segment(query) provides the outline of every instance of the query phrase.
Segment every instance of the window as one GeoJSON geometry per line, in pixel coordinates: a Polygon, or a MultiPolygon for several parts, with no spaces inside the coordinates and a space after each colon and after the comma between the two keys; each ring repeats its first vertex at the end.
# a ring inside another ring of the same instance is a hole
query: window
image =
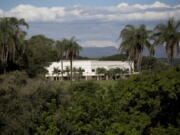
{"type": "Polygon", "coordinates": [[[92,69],[92,72],[95,72],[95,69],[92,69]]]}

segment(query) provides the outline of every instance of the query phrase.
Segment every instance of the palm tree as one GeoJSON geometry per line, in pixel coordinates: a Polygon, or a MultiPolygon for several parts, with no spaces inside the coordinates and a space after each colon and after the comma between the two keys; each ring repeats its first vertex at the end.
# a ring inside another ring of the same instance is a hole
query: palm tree
{"type": "Polygon", "coordinates": [[[73,77],[72,71],[73,63],[74,58],[76,58],[79,54],[81,49],[82,49],[80,45],[78,44],[76,39],[74,38],[76,37],[72,37],[72,38],[68,40],[69,39],[65,39],[66,45],[66,56],[70,61],[70,74],[71,72],[70,78],[72,83],[73,77]]]}
{"type": "Polygon", "coordinates": [[[108,78],[112,80],[114,76],[116,79],[116,73],[114,69],[112,68],[110,69],[106,72],[106,74],[108,77],[108,78]]]}
{"type": "Polygon", "coordinates": [[[117,80],[117,76],[120,76],[122,73],[122,69],[117,67],[117,68],[114,69],[115,75],[115,80],[117,80]]]}
{"type": "Polygon", "coordinates": [[[63,76],[64,72],[63,67],[63,59],[65,55],[66,51],[65,53],[66,49],[65,51],[66,40],[65,39],[61,41],[57,40],[59,41],[56,41],[56,48],[58,52],[58,55],[61,61],[61,78],[63,81],[63,76]]]}
{"type": "Polygon", "coordinates": [[[19,19],[19,20],[13,17],[7,17],[3,18],[0,18],[0,62],[3,66],[4,70],[4,73],[6,73],[6,69],[8,65],[8,62],[14,62],[18,55],[22,54],[24,51],[23,46],[24,48],[23,44],[26,33],[26,32],[22,30],[22,26],[24,26],[27,28],[28,28],[28,24],[26,23],[24,19],[19,19]]]}
{"type": "Polygon", "coordinates": [[[69,67],[66,67],[65,71],[67,74],[67,78],[69,79],[70,74],[70,70],[69,67]]]}
{"type": "MultiPolygon", "coordinates": [[[[127,53],[129,62],[130,61],[134,61],[135,62],[137,71],[140,71],[141,69],[142,53],[145,47],[148,49],[150,54],[153,54],[154,52],[153,46],[149,43],[150,35],[151,31],[149,31],[147,30],[145,25],[141,25],[138,27],[137,28],[131,25],[126,25],[124,29],[122,30],[119,38],[122,39],[122,43],[120,45],[119,49],[123,52],[127,53]]],[[[131,64],[132,66],[132,63],[131,64]]],[[[132,70],[132,67],[131,68],[132,70]]]]}
{"type": "Polygon", "coordinates": [[[159,45],[165,45],[167,57],[168,57],[168,60],[171,65],[173,64],[173,59],[178,55],[179,51],[180,34],[180,19],[179,21],[175,21],[174,18],[170,18],[165,24],[160,24],[155,27],[153,36],[155,41],[154,44],[159,45]]]}
{"type": "Polygon", "coordinates": [[[129,69],[127,68],[125,69],[124,69],[122,73],[124,74],[128,74],[129,73],[129,69]]]}
{"type": "MultiPolygon", "coordinates": [[[[103,75],[105,76],[107,72],[108,71],[104,68],[97,68],[96,71],[96,73],[98,76],[103,75]]],[[[100,78],[99,77],[99,79],[100,79],[100,78]]]]}
{"type": "Polygon", "coordinates": [[[54,67],[53,72],[53,74],[57,75],[59,78],[59,74],[61,73],[61,70],[58,68],[54,67]]]}
{"type": "Polygon", "coordinates": [[[85,70],[80,67],[77,69],[78,75],[78,80],[80,80],[82,78],[83,74],[83,73],[85,70]]]}
{"type": "Polygon", "coordinates": [[[73,67],[72,70],[73,74],[73,78],[75,81],[78,77],[77,70],[77,68],[73,67]]]}

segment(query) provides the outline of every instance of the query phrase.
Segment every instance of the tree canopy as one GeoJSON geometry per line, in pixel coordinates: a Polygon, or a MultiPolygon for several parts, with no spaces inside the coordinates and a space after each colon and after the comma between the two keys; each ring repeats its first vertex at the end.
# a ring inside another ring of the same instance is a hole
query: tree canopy
{"type": "Polygon", "coordinates": [[[140,71],[141,69],[142,53],[145,47],[148,49],[150,54],[153,54],[154,52],[154,51],[153,47],[149,41],[150,37],[150,32],[152,31],[147,30],[145,25],[141,25],[138,27],[137,28],[132,25],[126,25],[124,29],[121,32],[119,37],[120,37],[121,40],[122,38],[122,42],[119,47],[120,51],[124,52],[128,55],[128,59],[135,62],[135,67],[137,71],[140,71]]]}
{"type": "Polygon", "coordinates": [[[11,18],[7,17],[5,18],[0,18],[0,66],[1,64],[0,69],[4,71],[0,71],[6,73],[6,71],[10,69],[10,66],[7,65],[13,65],[16,69],[17,67],[17,65],[20,60],[20,57],[23,57],[24,53],[24,40],[26,33],[22,28],[24,25],[27,29],[28,28],[28,24],[26,23],[24,19],[19,19],[12,17],[11,18]]]}
{"type": "Polygon", "coordinates": [[[28,75],[24,72],[15,72],[5,75],[0,75],[0,115],[1,113],[0,122],[0,134],[7,135],[11,134],[12,135],[18,134],[39,135],[60,135],[58,134],[69,135],[95,134],[102,135],[117,135],[121,134],[126,135],[157,135],[161,134],[174,135],[178,135],[180,131],[180,116],[180,110],[179,106],[180,98],[180,67],[174,67],[158,73],[135,75],[126,80],[122,80],[115,82],[106,81],[104,82],[95,82],[91,81],[77,82],[70,85],[64,82],[50,81],[43,79],[34,79],[28,78],[28,75]]]}
{"type": "Polygon", "coordinates": [[[154,38],[154,44],[157,45],[161,45],[165,44],[166,48],[166,53],[170,64],[173,64],[173,59],[178,55],[179,51],[180,34],[180,23],[179,19],[177,22],[174,18],[171,18],[165,23],[160,24],[155,27],[153,36],[154,38]]]}
{"type": "Polygon", "coordinates": [[[26,48],[26,53],[28,64],[26,70],[30,76],[34,76],[38,74],[46,72],[45,67],[49,65],[50,63],[58,60],[58,56],[57,52],[55,48],[54,42],[53,40],[48,38],[43,35],[34,35],[36,36],[32,36],[30,39],[26,40],[26,44],[25,42],[26,48]]]}

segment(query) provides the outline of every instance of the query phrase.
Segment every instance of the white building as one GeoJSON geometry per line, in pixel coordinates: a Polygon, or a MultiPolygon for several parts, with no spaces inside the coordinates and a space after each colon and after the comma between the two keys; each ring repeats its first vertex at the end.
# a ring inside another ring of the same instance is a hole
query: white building
{"type": "MultiPolygon", "coordinates": [[[[73,63],[73,68],[77,68],[76,69],[80,68],[84,70],[83,74],[82,75],[82,79],[90,80],[94,79],[98,79],[99,75],[96,74],[97,67],[98,68],[104,68],[108,70],[111,69],[119,68],[124,70],[127,69],[129,70],[129,73],[131,73],[131,68],[134,72],[134,65],[132,62],[132,69],[130,66],[128,61],[107,61],[89,60],[74,60],[73,63]]],[[[58,76],[58,80],[61,76],[61,74],[57,75],[58,74],[53,74],[54,67],[55,68],[57,68],[61,70],[62,72],[61,65],[61,61],[57,62],[53,62],[50,66],[46,68],[48,70],[48,74],[46,74],[46,77],[49,78],[53,78],[57,79],[58,76]]],[[[63,63],[63,70],[64,70],[68,67],[70,70],[70,62],[66,60],[64,60],[63,63]]],[[[63,78],[67,79],[68,73],[65,72],[63,75],[63,78]]]]}

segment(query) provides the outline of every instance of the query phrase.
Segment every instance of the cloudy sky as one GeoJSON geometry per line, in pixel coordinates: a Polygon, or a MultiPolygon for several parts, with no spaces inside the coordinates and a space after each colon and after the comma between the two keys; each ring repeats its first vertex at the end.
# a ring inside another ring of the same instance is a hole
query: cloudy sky
{"type": "Polygon", "coordinates": [[[166,20],[170,17],[174,16],[175,19],[180,19],[180,0],[158,0],[160,1],[152,0],[0,0],[0,16],[12,16],[20,18],[25,18],[30,25],[28,32],[28,37],[37,34],[43,34],[51,38],[56,39],[68,38],[74,36],[78,39],[80,44],[83,46],[96,46],[100,47],[109,46],[113,46],[118,47],[119,43],[117,39],[122,28],[127,24],[139,25],[140,24],[146,24],[148,28],[153,28],[157,24],[162,22],[166,20]]]}

